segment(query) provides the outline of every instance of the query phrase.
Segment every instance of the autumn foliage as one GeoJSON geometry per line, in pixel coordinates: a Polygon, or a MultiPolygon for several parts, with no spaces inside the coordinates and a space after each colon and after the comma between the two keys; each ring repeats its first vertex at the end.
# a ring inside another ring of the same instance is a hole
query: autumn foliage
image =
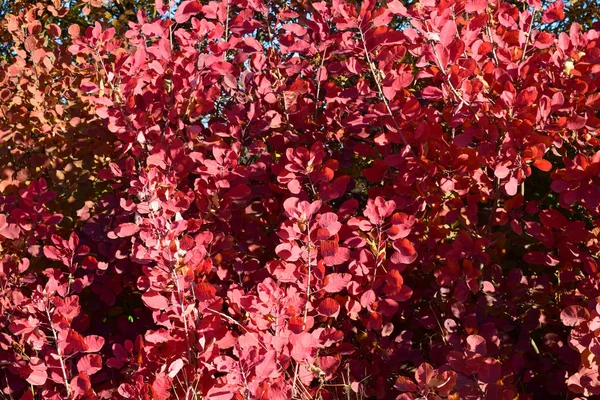
{"type": "MultiPolygon", "coordinates": [[[[0,65],[0,395],[8,399],[399,399],[573,399],[600,395],[600,139],[600,27],[585,30],[574,20],[565,32],[556,33],[544,28],[564,19],[564,2],[457,0],[422,0],[411,5],[397,1],[278,1],[246,0],[157,2],[150,12],[140,11],[123,30],[106,23],[71,24],[60,1],[27,4],[19,13],[7,16],[2,26],[11,37],[10,54],[0,65]]],[[[93,14],[103,1],[71,2],[93,14]]]]}

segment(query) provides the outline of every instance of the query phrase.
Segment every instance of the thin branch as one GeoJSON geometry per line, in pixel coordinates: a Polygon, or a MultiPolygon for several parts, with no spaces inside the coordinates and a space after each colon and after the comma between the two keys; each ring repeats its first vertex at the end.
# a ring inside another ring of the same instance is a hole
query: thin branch
{"type": "Polygon", "coordinates": [[[314,119],[316,123],[317,116],[319,99],[321,86],[320,73],[324,65],[324,61],[326,56],[327,51],[327,47],[325,47],[321,59],[321,63],[316,75],[317,83],[317,87],[315,101],[315,108],[314,119]]]}
{"type": "Polygon", "coordinates": [[[46,313],[50,326],[56,346],[57,353],[64,381],[64,385],[66,389],[67,393],[67,397],[70,397],[71,391],[67,375],[66,368],[63,357],[60,347],[59,343],[58,336],[54,327],[52,321],[48,308],[46,305],[45,309],[46,313]]]}
{"type": "Polygon", "coordinates": [[[526,55],[528,48],[530,38],[532,29],[534,24],[534,22],[538,14],[538,11],[535,11],[532,15],[532,19],[530,23],[528,31],[526,34],[526,38],[524,47],[523,52],[521,58],[521,63],[523,61],[526,55]]]}

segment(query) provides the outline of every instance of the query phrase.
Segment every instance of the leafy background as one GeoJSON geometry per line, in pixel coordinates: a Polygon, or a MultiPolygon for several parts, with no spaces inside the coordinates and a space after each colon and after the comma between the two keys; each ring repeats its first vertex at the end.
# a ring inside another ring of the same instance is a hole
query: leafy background
{"type": "Polygon", "coordinates": [[[5,398],[255,399],[324,398],[571,399],[599,395],[598,214],[600,210],[598,134],[600,50],[595,1],[561,2],[441,1],[402,2],[212,1],[90,2],[2,2],[0,61],[0,316],[0,384],[5,398]]]}

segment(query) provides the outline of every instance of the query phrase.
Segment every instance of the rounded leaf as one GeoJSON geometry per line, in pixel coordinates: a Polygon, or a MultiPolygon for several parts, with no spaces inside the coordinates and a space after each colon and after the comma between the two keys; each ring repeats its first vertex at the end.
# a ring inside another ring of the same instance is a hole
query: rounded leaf
{"type": "Polygon", "coordinates": [[[589,311],[585,308],[581,306],[575,305],[571,305],[562,310],[560,317],[564,325],[573,327],[577,326],[582,323],[587,321],[590,319],[590,315],[589,311]]]}
{"type": "Polygon", "coordinates": [[[340,307],[339,303],[335,299],[331,298],[326,298],[322,300],[317,309],[318,313],[325,316],[329,317],[331,316],[335,316],[339,313],[340,307]]]}

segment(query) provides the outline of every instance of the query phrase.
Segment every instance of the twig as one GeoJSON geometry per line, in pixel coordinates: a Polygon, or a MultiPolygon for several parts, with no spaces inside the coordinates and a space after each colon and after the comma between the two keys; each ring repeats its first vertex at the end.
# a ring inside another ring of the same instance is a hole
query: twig
{"type": "MultiPolygon", "coordinates": [[[[307,247],[307,252],[308,272],[306,294],[306,301],[304,309],[303,318],[303,324],[305,324],[307,319],[308,310],[308,306],[310,297],[311,277],[312,273],[311,252],[310,226],[310,222],[308,219],[307,224],[307,236],[308,240],[307,247]]],[[[297,362],[295,367],[292,387],[294,396],[296,393],[296,384],[298,376],[299,370],[299,365],[297,362]]]]}
{"type": "Polygon", "coordinates": [[[57,353],[62,372],[64,381],[64,385],[66,389],[67,393],[67,397],[70,397],[71,393],[70,387],[67,375],[66,368],[63,357],[60,347],[57,334],[52,322],[52,321],[47,304],[45,308],[46,313],[50,326],[56,346],[57,353]]]}
{"type": "Polygon", "coordinates": [[[527,33],[526,34],[526,38],[524,47],[523,52],[521,58],[521,62],[524,60],[528,47],[532,29],[536,16],[537,18],[538,11],[535,11],[532,15],[532,19],[527,33]]]}
{"type": "Polygon", "coordinates": [[[315,101],[315,107],[314,120],[316,121],[317,116],[320,91],[321,86],[320,73],[323,67],[327,51],[327,47],[325,47],[321,59],[321,63],[316,75],[317,81],[317,87],[315,101]]]}
{"type": "Polygon", "coordinates": [[[493,16],[490,10],[488,8],[488,14],[489,20],[488,18],[488,23],[486,23],[486,31],[489,38],[490,42],[492,45],[492,51],[493,57],[497,66],[499,65],[499,60],[497,56],[496,49],[496,45],[498,45],[494,42],[491,30],[489,23],[493,16]]]}

